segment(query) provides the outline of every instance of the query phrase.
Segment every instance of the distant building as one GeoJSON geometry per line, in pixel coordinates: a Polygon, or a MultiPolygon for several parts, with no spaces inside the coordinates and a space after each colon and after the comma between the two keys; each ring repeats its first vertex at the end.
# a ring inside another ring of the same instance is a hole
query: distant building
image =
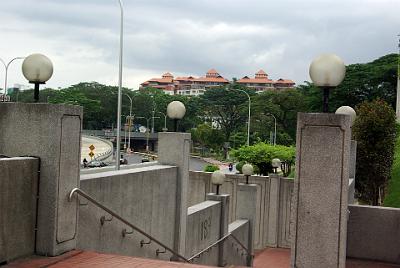
{"type": "MultiPolygon", "coordinates": [[[[141,89],[148,87],[158,88],[163,90],[166,94],[175,95],[173,94],[180,95],[196,96],[204,94],[205,91],[213,88],[227,85],[231,82],[219,74],[215,69],[210,69],[204,77],[198,77],[198,78],[191,76],[174,78],[172,74],[168,72],[163,74],[161,78],[153,78],[141,84],[141,89]]],[[[255,78],[250,78],[246,76],[236,82],[254,90],[257,92],[261,92],[269,90],[278,90],[282,89],[293,88],[295,84],[292,80],[280,79],[276,81],[269,79],[267,74],[262,69],[255,74],[255,78]]]]}
{"type": "Polygon", "coordinates": [[[266,91],[271,90],[293,88],[295,84],[292,80],[284,79],[279,79],[276,81],[269,79],[267,74],[264,70],[260,70],[256,73],[254,78],[250,78],[246,76],[241,79],[237,80],[236,83],[240,84],[249,88],[254,89],[257,93],[266,91]]]}

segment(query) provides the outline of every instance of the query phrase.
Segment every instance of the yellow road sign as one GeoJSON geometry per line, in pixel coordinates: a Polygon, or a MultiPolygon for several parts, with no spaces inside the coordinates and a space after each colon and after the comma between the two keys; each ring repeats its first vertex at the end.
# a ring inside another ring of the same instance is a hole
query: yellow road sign
{"type": "Polygon", "coordinates": [[[92,143],[89,147],[89,148],[92,152],[95,148],[95,147],[92,143]]]}
{"type": "Polygon", "coordinates": [[[89,152],[89,156],[92,157],[94,156],[94,154],[91,150],[91,152],[89,152]]]}

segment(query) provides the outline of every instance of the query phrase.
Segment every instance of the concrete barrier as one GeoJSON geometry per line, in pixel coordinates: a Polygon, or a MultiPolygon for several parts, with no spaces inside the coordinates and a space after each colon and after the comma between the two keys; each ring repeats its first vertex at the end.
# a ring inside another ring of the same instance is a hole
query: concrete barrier
{"type": "MultiPolygon", "coordinates": [[[[118,214],[171,248],[174,246],[175,228],[175,217],[178,205],[176,200],[177,180],[177,167],[157,165],[133,169],[81,175],[81,188],[100,202],[113,210],[118,214]]],[[[79,225],[78,248],[88,250],[134,256],[148,257],[148,258],[169,260],[172,255],[168,253],[156,255],[156,249],[162,250],[164,249],[155,243],[145,244],[149,239],[136,232],[122,236],[123,229],[130,232],[127,226],[116,220],[111,220],[111,216],[90,203],[87,205],[81,205],[79,211],[79,225]],[[105,220],[102,225],[100,220],[103,216],[105,220]],[[145,243],[141,245],[141,239],[145,243]]],[[[80,198],[80,204],[88,203],[84,198],[80,198]]]]}
{"type": "MultiPolygon", "coordinates": [[[[262,176],[251,176],[249,180],[251,184],[255,184],[257,189],[256,194],[256,201],[257,205],[256,210],[254,244],[255,242],[255,249],[261,249],[268,246],[290,248],[290,237],[289,226],[290,220],[291,198],[293,190],[293,179],[284,178],[280,177],[277,179],[272,180],[268,177],[262,176]]],[[[204,201],[207,193],[216,191],[211,184],[211,173],[198,171],[190,171],[189,176],[189,185],[188,204],[191,205],[204,201]]],[[[239,174],[227,174],[225,182],[221,187],[221,193],[230,194],[229,222],[234,222],[237,218],[236,212],[237,208],[237,198],[238,184],[245,182],[244,176],[239,174]]]]}
{"type": "Polygon", "coordinates": [[[398,264],[400,264],[400,209],[394,208],[378,207],[354,205],[349,205],[349,217],[347,235],[347,257],[372,260],[398,264]]]}
{"type": "MultiPolygon", "coordinates": [[[[204,249],[205,249],[220,238],[221,205],[221,202],[215,201],[205,201],[188,208],[186,244],[186,251],[185,256],[189,258],[204,249]]],[[[199,257],[194,259],[193,263],[199,263],[205,265],[218,266],[219,258],[218,246],[212,248],[207,252],[206,252],[199,257]]]]}
{"type": "MultiPolygon", "coordinates": [[[[243,248],[233,237],[229,237],[224,244],[225,256],[226,256],[225,263],[230,265],[241,266],[247,266],[248,260],[247,252],[243,248]]],[[[249,245],[249,237],[248,235],[250,226],[248,220],[237,220],[229,224],[228,230],[235,238],[239,240],[242,245],[249,245]]]]}
{"type": "Polygon", "coordinates": [[[38,187],[38,178],[39,160],[35,158],[19,157],[14,158],[6,158],[0,159],[0,170],[1,174],[0,185],[0,263],[6,262],[33,254],[35,247],[35,230],[38,187]]]}

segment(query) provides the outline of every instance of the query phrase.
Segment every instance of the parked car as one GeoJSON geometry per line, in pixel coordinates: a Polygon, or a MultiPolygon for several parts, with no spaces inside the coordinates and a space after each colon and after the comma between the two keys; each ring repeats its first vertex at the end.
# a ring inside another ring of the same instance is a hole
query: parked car
{"type": "Polygon", "coordinates": [[[102,161],[98,160],[94,160],[90,161],[87,165],[87,167],[92,168],[97,167],[101,167],[108,166],[108,164],[102,161]]]}

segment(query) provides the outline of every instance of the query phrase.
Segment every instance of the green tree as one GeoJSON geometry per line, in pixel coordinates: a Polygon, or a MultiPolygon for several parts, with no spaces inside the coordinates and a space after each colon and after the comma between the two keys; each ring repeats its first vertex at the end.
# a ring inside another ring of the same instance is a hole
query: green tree
{"type": "Polygon", "coordinates": [[[390,174],[393,159],[396,134],[396,116],[394,110],[384,101],[379,99],[369,102],[364,102],[356,107],[357,116],[354,124],[352,128],[354,137],[357,142],[357,155],[356,172],[357,176],[356,183],[356,188],[359,199],[377,206],[380,202],[380,196],[383,200],[385,194],[385,190],[390,174]]]}
{"type": "MultiPolygon", "coordinates": [[[[295,152],[295,148],[291,146],[287,147],[288,146],[277,145],[275,146],[261,142],[250,146],[244,146],[232,152],[235,159],[241,162],[245,162],[250,163],[258,167],[261,175],[267,175],[273,171],[271,162],[273,158],[278,158],[282,161],[286,162],[288,168],[287,173],[290,173],[290,167],[294,164],[295,152]]],[[[289,174],[283,174],[286,176],[289,174]]]]}
{"type": "Polygon", "coordinates": [[[259,123],[253,125],[254,131],[257,131],[261,140],[265,141],[270,139],[270,132],[274,130],[274,124],[275,124],[273,116],[275,116],[277,123],[277,143],[289,145],[294,143],[296,130],[297,118],[297,113],[306,111],[307,107],[305,99],[301,92],[295,89],[289,89],[282,91],[268,91],[255,96],[253,104],[253,113],[254,115],[252,121],[259,123]]]}
{"type": "Polygon", "coordinates": [[[230,85],[228,89],[222,87],[220,88],[215,88],[205,91],[204,95],[200,96],[201,104],[205,112],[221,129],[224,134],[225,141],[229,141],[231,134],[237,129],[246,127],[248,100],[247,96],[242,92],[236,90],[237,89],[245,90],[250,96],[256,95],[255,91],[246,89],[237,85],[230,85]]]}
{"type": "Polygon", "coordinates": [[[206,123],[202,123],[197,126],[197,127],[192,129],[191,131],[192,137],[193,142],[198,143],[203,147],[215,149],[213,150],[219,150],[221,147],[224,141],[224,137],[220,130],[213,128],[208,124],[206,123]]]}

